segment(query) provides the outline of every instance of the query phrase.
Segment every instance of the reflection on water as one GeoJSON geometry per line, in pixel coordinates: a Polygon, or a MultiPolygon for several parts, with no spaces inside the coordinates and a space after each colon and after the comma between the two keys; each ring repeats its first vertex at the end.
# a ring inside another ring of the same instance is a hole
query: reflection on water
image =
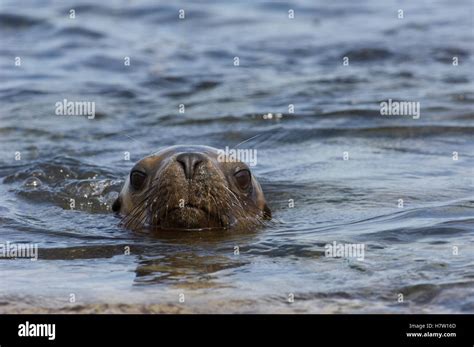
{"type": "Polygon", "coordinates": [[[53,0],[19,6],[15,1],[3,1],[0,6],[0,155],[0,243],[36,243],[39,247],[39,261],[0,259],[0,311],[123,312],[474,312],[473,181],[473,92],[472,5],[469,1],[422,3],[369,0],[358,6],[347,0],[333,4],[303,0],[290,3],[241,1],[226,5],[207,1],[185,4],[186,20],[178,20],[178,5],[116,0],[100,5],[83,0],[75,4],[76,19],[68,19],[69,7],[53,0]],[[249,139],[241,148],[258,149],[258,163],[255,169],[275,218],[262,229],[242,232],[131,233],[118,227],[119,220],[109,209],[134,162],[166,145],[201,144],[221,148],[234,146],[249,139]],[[390,100],[420,102],[421,119],[404,116],[380,116],[380,102],[390,100]],[[96,117],[55,115],[55,104],[63,99],[95,102],[96,117]],[[325,245],[332,242],[365,244],[365,260],[325,257],[325,245]],[[397,19],[397,9],[404,8],[405,19],[397,19]],[[295,19],[288,19],[288,8],[295,10],[295,19]],[[14,66],[16,56],[21,58],[21,65],[14,66]],[[77,302],[68,301],[73,292],[77,302]]]}

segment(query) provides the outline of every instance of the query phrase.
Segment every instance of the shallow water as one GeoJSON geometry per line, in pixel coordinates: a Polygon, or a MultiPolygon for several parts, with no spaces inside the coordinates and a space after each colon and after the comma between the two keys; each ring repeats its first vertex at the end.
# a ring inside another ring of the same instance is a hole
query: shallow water
{"type": "Polygon", "coordinates": [[[70,7],[58,1],[4,1],[0,7],[0,242],[39,244],[39,261],[0,259],[0,312],[10,312],[20,307],[57,310],[97,304],[155,305],[192,312],[474,312],[473,163],[473,7],[470,1],[367,1],[357,6],[353,1],[238,2],[222,4],[204,1],[174,5],[152,1],[75,2],[76,19],[68,19],[70,7]],[[221,148],[234,146],[249,139],[241,148],[258,149],[258,164],[253,170],[262,185],[275,219],[263,229],[245,232],[135,233],[120,228],[109,208],[134,162],[166,145],[201,144],[221,148]],[[380,115],[380,102],[389,99],[421,102],[421,118],[380,115]],[[96,117],[55,115],[55,103],[64,99],[96,102],[96,117]],[[325,245],[332,242],[365,244],[365,259],[325,257],[325,245]],[[185,8],[186,19],[178,20],[178,11],[185,8]],[[404,19],[397,19],[397,9],[404,9],[404,19]],[[341,64],[344,56],[350,57],[349,67],[341,64]],[[295,19],[288,19],[288,9],[295,10],[295,19]],[[15,57],[21,57],[21,66],[14,66],[15,57]],[[453,66],[452,57],[459,57],[459,66],[453,66]],[[124,66],[124,57],[130,57],[130,66],[124,66]],[[179,104],[185,104],[185,113],[179,113],[179,104]],[[124,152],[130,152],[131,160],[124,160],[124,152]],[[237,55],[241,66],[233,66],[237,55]]]}

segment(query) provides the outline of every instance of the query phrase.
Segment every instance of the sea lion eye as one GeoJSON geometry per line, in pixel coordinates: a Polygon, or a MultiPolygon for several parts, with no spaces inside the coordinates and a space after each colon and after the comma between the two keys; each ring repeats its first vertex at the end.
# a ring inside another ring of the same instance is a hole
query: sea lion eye
{"type": "Polygon", "coordinates": [[[243,169],[234,174],[235,179],[236,179],[238,185],[241,189],[245,190],[249,188],[251,181],[251,174],[249,170],[245,169],[243,169]]]}
{"type": "Polygon", "coordinates": [[[136,170],[135,170],[131,172],[130,177],[130,183],[133,188],[137,190],[141,189],[146,179],[146,174],[143,172],[136,170]]]}

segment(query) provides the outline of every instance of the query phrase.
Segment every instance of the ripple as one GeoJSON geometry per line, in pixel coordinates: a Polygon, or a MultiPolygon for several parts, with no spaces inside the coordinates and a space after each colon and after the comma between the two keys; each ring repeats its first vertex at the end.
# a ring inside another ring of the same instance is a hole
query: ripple
{"type": "Polygon", "coordinates": [[[105,34],[95,30],[86,28],[84,27],[66,27],[59,30],[56,34],[56,35],[74,38],[75,37],[81,37],[91,39],[100,39],[105,37],[105,34]]]}
{"type": "Polygon", "coordinates": [[[358,48],[347,51],[341,55],[340,60],[344,57],[348,57],[350,61],[363,62],[370,62],[380,60],[384,60],[394,56],[394,54],[390,51],[388,49],[371,47],[365,48],[358,48]]]}

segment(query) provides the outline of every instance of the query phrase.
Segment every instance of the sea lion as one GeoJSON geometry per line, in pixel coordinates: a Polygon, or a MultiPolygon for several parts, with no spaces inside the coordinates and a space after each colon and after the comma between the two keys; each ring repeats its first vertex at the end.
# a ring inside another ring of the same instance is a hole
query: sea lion
{"type": "Polygon", "coordinates": [[[122,225],[130,229],[140,228],[145,226],[160,229],[185,230],[227,229],[233,228],[251,229],[262,224],[264,220],[271,218],[271,212],[267,205],[261,186],[246,164],[224,155],[222,151],[206,146],[172,146],[140,160],[131,170],[118,197],[113,204],[112,210],[123,216],[122,225]]]}

